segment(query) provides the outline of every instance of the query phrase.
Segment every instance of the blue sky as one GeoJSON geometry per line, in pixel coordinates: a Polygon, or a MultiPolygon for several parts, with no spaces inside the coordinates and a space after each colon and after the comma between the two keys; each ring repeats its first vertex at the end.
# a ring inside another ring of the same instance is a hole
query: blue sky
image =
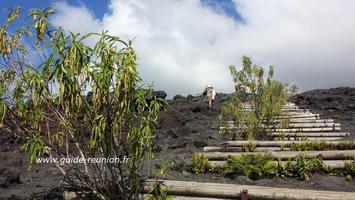
{"type": "MultiPolygon", "coordinates": [[[[69,5],[76,6],[85,5],[89,10],[93,12],[96,18],[101,19],[104,15],[104,14],[109,12],[108,4],[110,0],[51,0],[1,0],[1,8],[11,8],[21,6],[25,12],[33,8],[45,8],[52,5],[57,2],[66,1],[69,5]]],[[[234,8],[234,2],[231,0],[200,0],[203,4],[218,12],[222,13],[229,16],[236,20],[242,20],[242,18],[239,14],[234,8]]],[[[5,20],[6,15],[1,14],[0,19],[1,21],[5,20]]]]}
{"type": "MultiPolygon", "coordinates": [[[[37,8],[45,8],[52,5],[57,2],[61,2],[64,0],[0,0],[1,2],[1,8],[13,8],[19,6],[23,9],[24,13],[28,12],[30,9],[37,8]]],[[[101,18],[109,11],[108,6],[108,0],[81,0],[83,1],[77,0],[66,0],[67,3],[74,6],[79,6],[83,4],[94,13],[96,18],[101,18]]],[[[6,15],[2,14],[0,16],[0,20],[3,21],[6,19],[6,15]]]]}
{"type": "Polygon", "coordinates": [[[226,15],[233,18],[234,20],[239,21],[244,21],[242,17],[237,11],[235,8],[235,6],[234,1],[230,0],[201,0],[201,2],[207,6],[208,6],[216,11],[226,15]]]}
{"type": "MultiPolygon", "coordinates": [[[[80,33],[108,31],[112,35],[118,36],[125,40],[134,40],[133,44],[138,54],[139,60],[139,69],[143,80],[149,83],[154,82],[156,88],[167,91],[169,95],[180,94],[185,95],[198,93],[208,84],[212,84],[218,92],[230,92],[234,89],[228,68],[230,64],[240,66],[242,55],[250,56],[255,63],[262,66],[275,65],[275,78],[291,84],[296,84],[303,90],[344,86],[355,86],[355,58],[353,54],[355,50],[355,1],[349,0],[238,0],[80,0],[53,1],[39,0],[0,0],[2,8],[20,6],[26,11],[32,8],[44,8],[50,5],[57,5],[57,14],[51,17],[51,22],[54,27],[62,26],[67,30],[80,33]]],[[[2,13],[0,20],[3,21],[7,17],[2,13]]]]}

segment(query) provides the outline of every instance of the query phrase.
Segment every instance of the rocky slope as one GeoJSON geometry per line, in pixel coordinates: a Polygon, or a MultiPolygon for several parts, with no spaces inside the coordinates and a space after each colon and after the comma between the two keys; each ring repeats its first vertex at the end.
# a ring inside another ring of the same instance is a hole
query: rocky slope
{"type": "MultiPolygon", "coordinates": [[[[281,187],[345,191],[355,191],[355,181],[351,182],[346,181],[343,177],[331,176],[319,174],[312,177],[310,181],[304,181],[293,178],[281,178],[252,180],[243,176],[227,177],[220,174],[213,174],[209,173],[196,175],[191,173],[190,166],[193,152],[202,151],[202,147],[208,145],[215,145],[225,140],[219,135],[218,130],[219,123],[218,118],[219,112],[224,101],[228,99],[228,95],[221,94],[217,95],[215,107],[213,111],[208,111],[205,105],[201,101],[201,97],[194,97],[190,96],[186,97],[177,96],[175,100],[171,102],[166,111],[162,112],[160,119],[160,126],[157,132],[157,147],[156,157],[155,168],[159,167],[159,160],[162,159],[169,163],[173,166],[165,178],[170,179],[228,183],[281,187]]],[[[315,113],[320,113],[322,118],[332,118],[341,123],[345,130],[352,133],[351,137],[355,137],[355,128],[354,124],[355,111],[354,107],[355,101],[355,88],[336,88],[327,90],[316,90],[302,93],[294,97],[293,101],[302,107],[311,109],[315,113]]]]}
{"type": "Polygon", "coordinates": [[[313,90],[302,93],[298,95],[294,98],[294,102],[298,105],[303,108],[309,108],[312,112],[321,114],[321,118],[332,118],[341,123],[343,130],[352,133],[349,138],[355,138],[355,88],[345,87],[338,87],[340,88],[325,89],[321,89],[313,90]]]}
{"type": "MultiPolygon", "coordinates": [[[[255,181],[242,176],[230,177],[226,177],[220,174],[205,174],[195,175],[190,172],[191,157],[193,152],[202,151],[202,147],[208,145],[215,145],[225,140],[219,135],[218,130],[219,123],[218,117],[222,104],[231,96],[224,94],[217,94],[215,104],[213,109],[209,110],[206,104],[202,103],[202,96],[190,96],[185,97],[178,95],[169,101],[169,105],[165,110],[161,112],[156,131],[155,146],[154,150],[156,159],[150,162],[150,176],[161,165],[162,161],[169,163],[172,166],[165,178],[169,179],[202,181],[270,186],[345,191],[355,191],[355,181],[351,182],[345,181],[344,177],[340,177],[320,175],[313,176],[310,181],[303,181],[293,178],[262,179],[255,181]]],[[[23,142],[12,135],[4,134],[0,132],[0,200],[11,199],[60,199],[61,190],[59,190],[61,177],[53,166],[45,165],[34,166],[32,170],[27,170],[28,166],[28,160],[25,154],[20,147],[23,142]]],[[[344,129],[351,132],[353,138],[355,134],[355,88],[336,88],[325,90],[315,90],[302,93],[293,98],[295,102],[302,107],[309,108],[313,112],[321,114],[323,118],[333,118],[342,123],[344,129]]],[[[162,97],[165,95],[161,93],[162,97]]]]}

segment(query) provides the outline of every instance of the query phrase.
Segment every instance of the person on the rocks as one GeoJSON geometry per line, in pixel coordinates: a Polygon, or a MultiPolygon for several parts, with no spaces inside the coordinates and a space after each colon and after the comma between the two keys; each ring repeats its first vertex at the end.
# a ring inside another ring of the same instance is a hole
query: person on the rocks
{"type": "Polygon", "coordinates": [[[205,89],[203,93],[204,97],[204,102],[207,103],[208,103],[210,109],[212,109],[213,103],[213,102],[215,99],[215,93],[216,95],[215,91],[214,91],[212,86],[208,85],[205,89]]]}

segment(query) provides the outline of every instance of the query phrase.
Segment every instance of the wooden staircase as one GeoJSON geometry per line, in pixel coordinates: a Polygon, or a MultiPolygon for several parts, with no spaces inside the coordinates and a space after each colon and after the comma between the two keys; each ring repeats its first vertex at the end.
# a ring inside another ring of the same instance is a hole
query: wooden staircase
{"type": "MultiPolygon", "coordinates": [[[[345,163],[355,158],[355,149],[349,150],[334,150],[308,151],[297,151],[291,148],[294,144],[303,144],[309,142],[321,142],[325,145],[337,147],[336,146],[345,142],[344,137],[349,136],[350,133],[342,131],[340,123],[335,123],[333,119],[322,119],[320,115],[311,113],[308,109],[299,109],[296,105],[289,103],[283,107],[282,114],[275,119],[275,123],[280,123],[285,117],[289,118],[289,123],[287,127],[283,128],[279,128],[265,127],[270,135],[272,139],[264,141],[247,141],[243,140],[235,141],[226,141],[217,146],[207,146],[203,148],[203,152],[196,153],[207,158],[212,166],[222,166],[226,164],[227,159],[244,155],[257,154],[266,154],[275,160],[275,166],[279,162],[295,162],[289,160],[301,155],[308,157],[312,157],[321,156],[325,165],[332,169],[339,169],[344,168],[345,163]],[[244,145],[252,145],[256,148],[251,152],[243,152],[244,145]]],[[[185,194],[193,194],[196,196],[201,196],[227,198],[243,198],[239,190],[248,189],[250,199],[330,199],[334,200],[355,199],[355,193],[303,190],[295,189],[266,187],[209,183],[185,182],[173,182],[169,181],[167,185],[171,184],[173,188],[180,188],[185,187],[189,192],[185,194]]],[[[220,126],[220,131],[234,131],[238,132],[238,127],[236,127],[232,121],[227,121],[225,126],[220,126]]],[[[246,106],[246,110],[251,109],[246,106]]]]}

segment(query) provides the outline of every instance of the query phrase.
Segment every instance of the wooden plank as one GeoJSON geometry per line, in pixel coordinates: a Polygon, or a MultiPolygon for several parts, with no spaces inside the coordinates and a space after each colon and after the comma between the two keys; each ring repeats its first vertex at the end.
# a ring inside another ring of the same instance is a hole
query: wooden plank
{"type": "MultiPolygon", "coordinates": [[[[316,114],[308,111],[299,111],[287,110],[283,110],[285,111],[281,111],[279,115],[284,116],[302,115],[318,115],[320,114],[316,114]]],[[[249,109],[245,109],[242,111],[247,112],[253,112],[253,110],[249,109]]]]}
{"type": "Polygon", "coordinates": [[[341,127],[323,127],[321,128],[285,128],[277,129],[273,129],[275,133],[276,132],[316,132],[333,131],[340,131],[341,129],[341,127]]]}
{"type": "MultiPolygon", "coordinates": [[[[284,108],[280,111],[283,113],[309,113],[312,112],[308,109],[300,109],[288,108],[284,108]]],[[[253,109],[249,108],[245,108],[244,106],[243,110],[246,111],[253,111],[253,109]]]]}
{"type": "MultiPolygon", "coordinates": [[[[279,151],[281,152],[275,151],[270,151],[261,153],[261,154],[266,154],[270,155],[271,157],[276,159],[277,158],[283,159],[283,160],[297,157],[298,155],[302,154],[308,157],[314,157],[320,155],[322,156],[324,160],[336,160],[351,159],[355,157],[355,150],[336,150],[332,151],[279,151]]],[[[261,152],[204,152],[196,154],[205,156],[210,160],[226,160],[230,157],[246,155],[251,155],[260,154],[260,153],[261,152]]]]}
{"type": "Polygon", "coordinates": [[[339,127],[341,126],[340,123],[289,123],[288,127],[291,128],[312,128],[329,127],[339,127]]]}
{"type": "Polygon", "coordinates": [[[299,115],[308,114],[312,115],[313,113],[308,111],[304,111],[300,112],[301,111],[295,111],[289,110],[287,111],[281,111],[281,114],[279,115],[299,115]]]}
{"type": "Polygon", "coordinates": [[[288,137],[282,138],[278,137],[274,137],[274,140],[282,140],[299,141],[308,141],[306,140],[313,141],[336,141],[341,140],[344,138],[342,137],[303,137],[305,138],[299,137],[288,137]]]}
{"type": "MultiPolygon", "coordinates": [[[[340,131],[341,129],[341,127],[323,127],[319,128],[282,128],[270,129],[266,129],[266,131],[273,132],[308,132],[323,132],[336,131],[340,131]]],[[[228,130],[231,132],[235,131],[236,132],[242,128],[233,127],[235,128],[225,127],[220,127],[220,130],[228,130]]]]}
{"type": "MultiPolygon", "coordinates": [[[[335,127],[339,127],[341,126],[340,123],[289,123],[287,127],[288,128],[317,128],[328,127],[330,128],[335,127]]],[[[237,129],[238,127],[239,126],[230,125],[228,126],[222,126],[219,128],[224,129],[237,129]]],[[[273,128],[273,126],[269,125],[270,126],[265,126],[265,124],[261,124],[261,127],[266,127],[273,128]]],[[[275,127],[276,127],[281,124],[277,123],[276,122],[275,127]]]]}
{"type": "Polygon", "coordinates": [[[282,133],[278,132],[269,133],[274,137],[283,137],[281,136],[290,137],[343,137],[351,135],[349,134],[351,133],[345,132],[304,132],[300,133],[294,132],[284,132],[282,133]]]}
{"type": "MultiPolygon", "coordinates": [[[[334,123],[334,119],[310,119],[304,118],[306,119],[298,118],[293,118],[295,119],[290,119],[290,122],[293,123],[334,123]]],[[[274,120],[277,122],[283,122],[280,120],[274,120]]]]}
{"type": "MultiPolygon", "coordinates": [[[[290,122],[293,123],[334,123],[334,119],[302,119],[296,118],[294,119],[290,119],[290,122]]],[[[234,124],[234,121],[225,121],[226,124],[234,124]]],[[[279,123],[283,121],[280,120],[274,120],[274,122],[279,123]]]]}
{"type": "MultiPolygon", "coordinates": [[[[282,108],[286,108],[299,109],[299,108],[297,105],[283,105],[282,108]]],[[[246,104],[244,104],[243,107],[246,108],[250,108],[253,106],[246,104]]],[[[301,109],[307,109],[305,108],[300,108],[301,109]]]]}
{"type": "MultiPolygon", "coordinates": [[[[227,184],[215,183],[208,183],[188,181],[159,180],[166,188],[166,190],[169,195],[176,195],[198,197],[221,198],[227,198],[236,199],[240,198],[240,191],[244,190],[248,190],[249,199],[279,200],[355,200],[355,193],[351,192],[326,191],[316,190],[295,189],[283,188],[269,187],[245,185],[227,184]]],[[[153,190],[155,184],[155,180],[149,180],[144,183],[144,187],[143,192],[146,193],[153,190]]]]}
{"type": "Polygon", "coordinates": [[[290,118],[305,118],[316,117],[316,118],[321,116],[318,114],[295,114],[293,115],[284,115],[276,116],[275,119],[279,119],[290,118]]]}
{"type": "MultiPolygon", "coordinates": [[[[253,141],[228,141],[221,143],[221,145],[231,147],[241,147],[245,145],[247,145],[251,143],[256,146],[259,147],[280,147],[281,145],[286,147],[290,147],[293,144],[299,144],[307,142],[308,141],[282,141],[284,140],[278,141],[261,141],[255,140],[253,141]]],[[[317,141],[319,142],[323,142],[327,145],[336,145],[340,143],[347,142],[355,142],[355,140],[349,140],[345,141],[317,141]]]]}
{"type": "MultiPolygon", "coordinates": [[[[243,152],[243,148],[241,147],[231,147],[213,146],[206,146],[204,147],[203,148],[203,152],[218,152],[216,151],[223,152],[243,152]]],[[[289,148],[286,148],[282,149],[279,147],[256,147],[254,150],[254,152],[274,151],[289,150],[289,148]]]]}
{"type": "MultiPolygon", "coordinates": [[[[350,162],[346,160],[326,160],[322,162],[332,169],[340,169],[344,168],[345,164],[350,162]]],[[[209,161],[209,163],[213,166],[223,166],[227,164],[227,161],[209,161]]],[[[295,163],[295,161],[282,161],[283,164],[287,164],[289,162],[295,163]]],[[[276,166],[278,165],[278,161],[272,161],[276,166]]]]}

